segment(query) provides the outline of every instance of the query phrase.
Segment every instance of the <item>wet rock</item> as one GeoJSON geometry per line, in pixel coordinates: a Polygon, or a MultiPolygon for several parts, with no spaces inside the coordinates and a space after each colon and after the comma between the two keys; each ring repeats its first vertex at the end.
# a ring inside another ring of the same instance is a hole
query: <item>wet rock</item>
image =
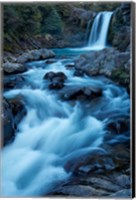
{"type": "Polygon", "coordinates": [[[16,129],[18,125],[23,118],[26,114],[27,113],[26,108],[25,108],[23,99],[19,96],[15,97],[14,99],[10,99],[9,102],[11,106],[12,112],[14,119],[13,118],[15,126],[16,129]]]}
{"type": "Polygon", "coordinates": [[[73,75],[76,76],[82,77],[84,75],[83,71],[79,70],[76,70],[73,75]]]}
{"type": "Polygon", "coordinates": [[[20,63],[25,63],[31,61],[42,60],[50,58],[54,58],[55,57],[55,53],[51,50],[45,49],[40,49],[38,50],[30,50],[29,52],[25,53],[24,53],[17,58],[17,62],[20,63]]]}
{"type": "Polygon", "coordinates": [[[26,65],[25,67],[24,65],[17,63],[13,63],[7,62],[2,65],[4,73],[7,74],[14,74],[21,73],[27,71],[26,65]]]}
{"type": "Polygon", "coordinates": [[[43,79],[47,79],[49,82],[49,86],[47,86],[51,89],[60,89],[64,87],[64,83],[67,78],[67,76],[62,72],[56,72],[58,73],[53,72],[49,72],[47,73],[46,73],[44,77],[43,78],[43,79]]]}
{"type": "Polygon", "coordinates": [[[52,89],[60,89],[64,87],[64,81],[59,77],[55,77],[51,83],[49,84],[49,88],[52,89]]]}
{"type": "Polygon", "coordinates": [[[4,50],[3,55],[4,53],[3,57],[3,61],[4,63],[8,62],[15,63],[16,62],[16,58],[12,53],[6,52],[4,50]]]}
{"type": "Polygon", "coordinates": [[[120,52],[116,50],[113,48],[106,48],[102,50],[97,52],[92,52],[80,55],[79,57],[75,59],[75,69],[76,71],[82,73],[80,74],[85,74],[89,76],[103,75],[120,84],[126,87],[128,87],[130,82],[130,61],[129,63],[130,57],[130,53],[128,52],[120,52]]]}
{"type": "Polygon", "coordinates": [[[83,155],[79,155],[81,156],[74,157],[68,160],[64,165],[64,168],[67,172],[71,172],[70,171],[74,173],[75,174],[79,174],[82,170],[84,168],[80,168],[83,167],[88,166],[88,169],[86,170],[91,171],[95,169],[93,168],[97,166],[94,166],[94,161],[96,165],[100,163],[97,163],[97,162],[100,157],[102,158],[107,155],[107,152],[105,150],[101,149],[94,149],[96,150],[92,150],[90,153],[83,155]]]}
{"type": "Polygon", "coordinates": [[[89,86],[91,87],[87,86],[89,87],[77,86],[73,86],[69,87],[65,87],[60,93],[62,99],[69,100],[87,99],[91,99],[99,97],[103,96],[102,95],[102,89],[100,88],[93,87],[89,86]]]}
{"type": "Polygon", "coordinates": [[[51,64],[57,61],[54,59],[49,59],[45,62],[47,64],[51,64]]]}
{"type": "Polygon", "coordinates": [[[116,178],[115,180],[116,184],[117,184],[123,187],[124,188],[129,188],[130,186],[130,176],[123,174],[117,177],[116,178]]]}
{"type": "Polygon", "coordinates": [[[65,65],[66,68],[69,69],[73,69],[75,67],[74,63],[69,64],[65,65]]]}
{"type": "Polygon", "coordinates": [[[17,60],[18,63],[24,63],[30,61],[30,57],[28,53],[24,53],[18,57],[17,60]]]}
{"type": "Polygon", "coordinates": [[[60,195],[67,196],[82,197],[87,197],[96,196],[94,197],[98,196],[102,196],[106,195],[106,192],[103,191],[98,189],[97,190],[91,186],[87,185],[89,186],[78,184],[76,185],[67,185],[60,188],[53,193],[53,196],[56,195],[62,196],[60,195]]]}
{"type": "Polygon", "coordinates": [[[131,198],[132,197],[131,190],[129,189],[123,189],[125,190],[121,190],[111,195],[110,196],[110,197],[123,198],[131,198]]]}
{"type": "Polygon", "coordinates": [[[121,187],[107,180],[106,180],[99,178],[93,178],[95,177],[91,178],[87,181],[91,182],[89,183],[95,187],[96,185],[97,187],[98,188],[105,189],[109,191],[116,192],[120,190],[121,188],[121,187]]]}
{"type": "Polygon", "coordinates": [[[108,130],[115,134],[123,134],[127,131],[129,131],[130,125],[130,121],[129,117],[116,117],[116,119],[114,118],[112,119],[111,117],[111,119],[107,125],[107,130],[108,130]]]}
{"type": "Polygon", "coordinates": [[[52,81],[55,76],[56,78],[56,73],[54,72],[49,72],[45,74],[43,78],[44,79],[46,79],[52,81]]]}
{"type": "Polygon", "coordinates": [[[20,75],[7,75],[9,76],[4,76],[4,81],[3,79],[4,83],[4,89],[7,89],[20,88],[24,85],[25,81],[23,77],[20,75]]]}
{"type": "Polygon", "coordinates": [[[2,115],[1,118],[2,116],[3,130],[3,136],[2,134],[3,143],[4,145],[8,143],[12,140],[13,140],[15,135],[14,134],[14,130],[15,126],[14,124],[14,120],[11,107],[10,104],[6,98],[3,98],[2,103],[2,107],[3,107],[1,115],[2,115]]]}
{"type": "Polygon", "coordinates": [[[75,60],[75,66],[76,70],[80,70],[84,72],[86,74],[90,76],[97,75],[105,75],[110,77],[111,76],[112,68],[113,70],[116,66],[115,65],[115,57],[118,53],[117,51],[112,48],[108,48],[103,50],[102,50],[98,52],[94,52],[83,54],[76,59],[75,60]]]}
{"type": "Polygon", "coordinates": [[[91,158],[93,159],[87,160],[89,161],[87,162],[91,164],[87,164],[86,163],[78,168],[77,170],[78,174],[87,174],[93,172],[93,173],[95,172],[96,174],[108,172],[115,170],[117,166],[116,167],[116,163],[113,160],[113,159],[107,156],[103,157],[105,156],[97,155],[96,158],[91,158]]]}

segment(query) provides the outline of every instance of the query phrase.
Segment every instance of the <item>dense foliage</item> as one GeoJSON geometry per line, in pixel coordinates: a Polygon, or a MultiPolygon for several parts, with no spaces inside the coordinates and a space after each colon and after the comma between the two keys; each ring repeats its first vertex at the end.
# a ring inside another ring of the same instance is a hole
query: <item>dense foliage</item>
{"type": "MultiPolygon", "coordinates": [[[[78,17],[83,17],[82,12],[84,10],[88,10],[94,12],[98,12],[105,9],[108,10],[112,10],[119,5],[116,3],[101,4],[80,2],[76,3],[53,3],[32,3],[34,4],[28,3],[27,4],[21,3],[12,3],[4,4],[3,9],[3,17],[4,21],[3,25],[4,33],[4,50],[8,51],[12,51],[15,49],[23,49],[23,45],[29,46],[31,47],[30,40],[34,40],[37,41],[40,36],[43,40],[49,33],[53,38],[58,39],[58,37],[65,40],[68,38],[68,34],[72,34],[75,35],[86,31],[86,23],[84,23],[84,17],[79,23],[73,24],[70,20],[70,18],[73,19],[75,20],[73,16],[78,17]],[[71,17],[72,12],[74,8],[79,8],[79,13],[73,13],[72,18],[71,17]]],[[[82,39],[82,35],[80,38],[78,35],[74,37],[82,39]]],[[[73,42],[75,39],[73,36],[73,42]]]]}
{"type": "Polygon", "coordinates": [[[36,4],[32,6],[31,4],[16,4],[10,5],[12,4],[6,4],[8,5],[4,5],[4,35],[5,49],[9,50],[11,50],[7,48],[12,46],[9,44],[12,42],[19,44],[19,41],[24,40],[30,37],[38,36],[40,33],[40,35],[44,35],[47,33],[56,34],[60,34],[62,30],[62,26],[63,27],[61,18],[59,14],[55,8],[55,5],[53,6],[47,4],[45,5],[36,5],[36,4]]]}

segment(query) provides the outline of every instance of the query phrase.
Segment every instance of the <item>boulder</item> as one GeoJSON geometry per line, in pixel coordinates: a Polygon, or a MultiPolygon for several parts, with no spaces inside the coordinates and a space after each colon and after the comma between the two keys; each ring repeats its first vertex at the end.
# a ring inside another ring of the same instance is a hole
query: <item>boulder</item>
{"type": "MultiPolygon", "coordinates": [[[[99,160],[105,157],[106,155],[107,157],[107,152],[101,148],[97,149],[91,149],[93,150],[89,153],[84,154],[79,156],[76,156],[72,158],[68,159],[64,165],[64,170],[65,168],[66,172],[72,172],[72,173],[77,175],[78,174],[82,173],[84,171],[86,173],[85,171],[87,170],[87,173],[93,171],[94,171],[94,168],[95,170],[98,163],[98,159],[99,160]],[[90,169],[82,169],[86,167],[90,169]],[[95,161],[95,165],[94,163],[95,161]]],[[[99,166],[98,167],[99,169],[99,166]]]]}
{"type": "Polygon", "coordinates": [[[1,117],[3,125],[3,136],[2,134],[3,143],[4,145],[8,143],[12,140],[13,140],[15,135],[14,132],[15,132],[14,129],[15,128],[14,119],[12,112],[12,109],[10,104],[6,98],[3,98],[2,101],[2,109],[3,107],[2,111],[1,115],[2,115],[1,117]]]}
{"type": "Polygon", "coordinates": [[[88,198],[92,196],[103,196],[107,193],[106,192],[98,189],[96,189],[89,185],[83,185],[79,183],[80,184],[72,185],[67,185],[56,188],[56,190],[52,193],[49,195],[57,196],[55,195],[64,196],[79,197],[88,197],[88,198]]]}
{"type": "Polygon", "coordinates": [[[72,75],[76,76],[81,77],[84,75],[83,71],[79,70],[75,70],[74,74],[72,75]]]}
{"type": "Polygon", "coordinates": [[[102,179],[97,177],[98,178],[91,177],[93,178],[91,178],[88,180],[90,184],[98,187],[102,189],[105,189],[109,191],[116,192],[120,190],[121,188],[121,186],[117,185],[116,184],[111,182],[112,181],[102,179]]]}
{"type": "Polygon", "coordinates": [[[60,89],[64,87],[64,83],[67,78],[65,74],[62,72],[55,72],[57,73],[53,72],[50,72],[46,73],[44,77],[43,78],[43,79],[47,79],[49,82],[49,87],[48,85],[49,89],[60,89]]]}
{"type": "Polygon", "coordinates": [[[123,174],[115,178],[115,180],[116,184],[117,184],[123,187],[124,188],[129,188],[130,184],[130,176],[123,174]]]}
{"type": "Polygon", "coordinates": [[[44,79],[48,79],[46,80],[52,81],[55,76],[56,78],[56,73],[54,72],[49,72],[45,74],[43,78],[44,79]]]}
{"type": "Polygon", "coordinates": [[[15,88],[13,89],[17,88],[21,88],[24,84],[25,82],[23,76],[19,75],[7,75],[9,76],[4,76],[4,80],[3,78],[4,84],[4,89],[12,89],[15,88]]]}
{"type": "Polygon", "coordinates": [[[3,61],[4,63],[8,62],[15,63],[16,61],[16,59],[15,55],[12,54],[12,53],[4,51],[3,54],[4,54],[3,57],[3,61]]]}
{"type": "Polygon", "coordinates": [[[7,74],[14,74],[21,73],[27,71],[26,65],[25,67],[23,64],[15,63],[7,62],[2,65],[4,73],[7,74]]]}
{"type": "Polygon", "coordinates": [[[18,96],[14,98],[9,100],[9,102],[11,106],[12,112],[14,119],[13,118],[15,127],[16,129],[18,125],[23,118],[26,114],[27,113],[26,108],[25,108],[23,99],[19,96],[18,96]]]}
{"type": "Polygon", "coordinates": [[[76,71],[80,72],[81,74],[85,74],[89,76],[104,75],[116,82],[126,87],[129,87],[130,77],[130,53],[128,52],[120,52],[117,50],[113,48],[106,48],[102,50],[97,52],[91,52],[83,54],[82,54],[78,57],[75,60],[75,67],[76,71]]]}
{"type": "Polygon", "coordinates": [[[56,62],[56,60],[54,59],[48,59],[45,63],[47,64],[51,64],[56,62]]]}
{"type": "Polygon", "coordinates": [[[125,189],[121,190],[109,196],[112,198],[131,198],[132,197],[131,190],[129,189],[125,189]]]}
{"type": "Polygon", "coordinates": [[[75,67],[74,63],[71,63],[64,66],[68,69],[73,69],[75,67]]]}
{"type": "Polygon", "coordinates": [[[61,98],[65,100],[72,100],[87,99],[93,99],[99,97],[103,96],[102,95],[102,89],[100,88],[88,86],[89,87],[79,86],[66,86],[60,93],[61,98]]]}
{"type": "Polygon", "coordinates": [[[18,57],[16,62],[19,63],[25,63],[30,61],[45,60],[43,59],[53,58],[55,57],[55,53],[51,50],[45,49],[41,49],[37,50],[38,49],[34,50],[31,50],[26,53],[24,53],[18,57]]]}

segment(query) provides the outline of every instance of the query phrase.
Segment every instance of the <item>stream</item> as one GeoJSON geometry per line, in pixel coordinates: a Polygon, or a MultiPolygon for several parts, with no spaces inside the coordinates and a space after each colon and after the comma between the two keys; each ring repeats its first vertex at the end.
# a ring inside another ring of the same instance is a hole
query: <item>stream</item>
{"type": "MultiPolygon", "coordinates": [[[[83,156],[95,150],[103,150],[100,146],[104,141],[104,137],[106,133],[106,128],[107,124],[122,116],[129,116],[129,111],[130,103],[129,96],[126,90],[104,77],[92,77],[84,76],[80,77],[74,76],[74,69],[69,70],[65,65],[72,64],[75,57],[86,51],[90,51],[92,49],[88,46],[84,48],[68,49],[54,49],[57,57],[53,63],[47,64],[47,60],[33,62],[27,63],[28,71],[21,74],[24,78],[26,84],[20,89],[13,89],[4,92],[4,95],[8,100],[19,96],[23,99],[27,113],[18,125],[16,133],[15,139],[11,144],[7,145],[3,148],[2,157],[2,196],[7,197],[20,197],[35,196],[33,197],[46,196],[50,192],[62,181],[67,181],[72,174],[72,172],[66,172],[64,167],[70,159],[74,160],[78,157],[83,156]],[[68,77],[64,84],[65,90],[65,95],[75,87],[87,87],[95,89],[99,89],[103,92],[100,97],[84,101],[77,100],[65,101],[60,98],[60,90],[50,90],[48,87],[48,80],[43,79],[44,75],[49,72],[62,72],[68,77]]],[[[100,43],[102,39],[95,38],[96,42],[96,50],[103,45],[105,46],[105,36],[104,38],[104,42],[100,43]]],[[[109,17],[108,22],[110,20],[112,13],[106,13],[104,14],[109,17]]],[[[100,14],[96,19],[97,21],[104,16],[100,14]]],[[[117,137],[116,140],[123,140],[123,134],[121,138],[117,137]]],[[[108,29],[101,28],[102,30],[107,32],[108,29]]],[[[93,45],[95,46],[94,37],[93,40],[93,45]]],[[[110,141],[115,140],[113,137],[110,141]]],[[[107,26],[105,22],[103,26],[107,26]]]]}
{"type": "Polygon", "coordinates": [[[27,114],[19,124],[14,142],[7,146],[3,150],[3,167],[4,169],[2,174],[3,182],[3,196],[39,196],[48,193],[59,181],[68,179],[72,173],[67,173],[64,169],[64,164],[70,159],[90,152],[94,149],[99,149],[99,145],[102,143],[105,132],[104,128],[106,123],[111,119],[106,117],[106,113],[116,114],[116,116],[125,115],[129,115],[129,97],[125,89],[115,85],[109,81],[109,82],[102,78],[77,77],[73,77],[73,70],[66,69],[65,65],[72,63],[72,58],[67,58],[65,59],[59,59],[54,62],[56,63],[49,64],[45,64],[45,61],[40,61],[28,63],[29,70],[23,74],[25,80],[34,86],[31,88],[26,86],[22,89],[15,89],[5,92],[4,96],[8,99],[18,96],[21,96],[24,100],[27,111],[27,114]],[[56,72],[63,72],[68,78],[65,84],[67,87],[76,86],[76,87],[80,86],[97,87],[102,88],[103,93],[98,102],[94,100],[89,102],[89,108],[84,108],[83,103],[78,101],[73,105],[68,102],[59,100],[58,92],[50,91],[47,86],[48,84],[43,78],[44,74],[51,71],[56,72]]]}

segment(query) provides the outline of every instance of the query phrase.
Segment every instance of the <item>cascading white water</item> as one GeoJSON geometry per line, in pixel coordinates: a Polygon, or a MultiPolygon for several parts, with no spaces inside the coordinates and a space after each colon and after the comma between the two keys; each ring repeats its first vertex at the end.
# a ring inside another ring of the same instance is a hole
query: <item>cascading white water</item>
{"type": "Polygon", "coordinates": [[[39,66],[43,64],[39,62],[38,70],[36,67],[23,74],[26,80],[34,84],[35,89],[27,87],[20,89],[12,90],[5,93],[5,97],[9,99],[18,96],[22,97],[25,103],[27,111],[27,114],[18,126],[18,129],[15,140],[11,144],[4,147],[2,154],[2,196],[13,197],[40,196],[45,195],[60,181],[66,179],[71,175],[64,170],[64,165],[70,159],[74,159],[79,156],[87,154],[95,149],[99,149],[99,146],[103,141],[105,121],[97,119],[97,115],[104,112],[114,112],[115,109],[118,109],[118,113],[126,113],[129,108],[129,99],[125,90],[111,84],[105,84],[102,80],[87,78],[89,77],[73,77],[71,71],[65,69],[63,62],[59,61],[46,68],[40,68],[39,66]],[[66,84],[68,86],[98,86],[103,89],[103,96],[100,103],[92,102],[89,113],[87,113],[79,102],[74,105],[72,105],[67,102],[60,101],[58,97],[47,89],[43,87],[43,75],[49,71],[63,71],[68,77],[66,84]]]}
{"type": "Polygon", "coordinates": [[[93,48],[100,49],[104,48],[106,46],[107,38],[108,31],[111,18],[112,14],[112,12],[109,12],[105,11],[107,12],[102,12],[98,13],[96,17],[92,26],[91,32],[89,37],[88,46],[93,48]]]}

